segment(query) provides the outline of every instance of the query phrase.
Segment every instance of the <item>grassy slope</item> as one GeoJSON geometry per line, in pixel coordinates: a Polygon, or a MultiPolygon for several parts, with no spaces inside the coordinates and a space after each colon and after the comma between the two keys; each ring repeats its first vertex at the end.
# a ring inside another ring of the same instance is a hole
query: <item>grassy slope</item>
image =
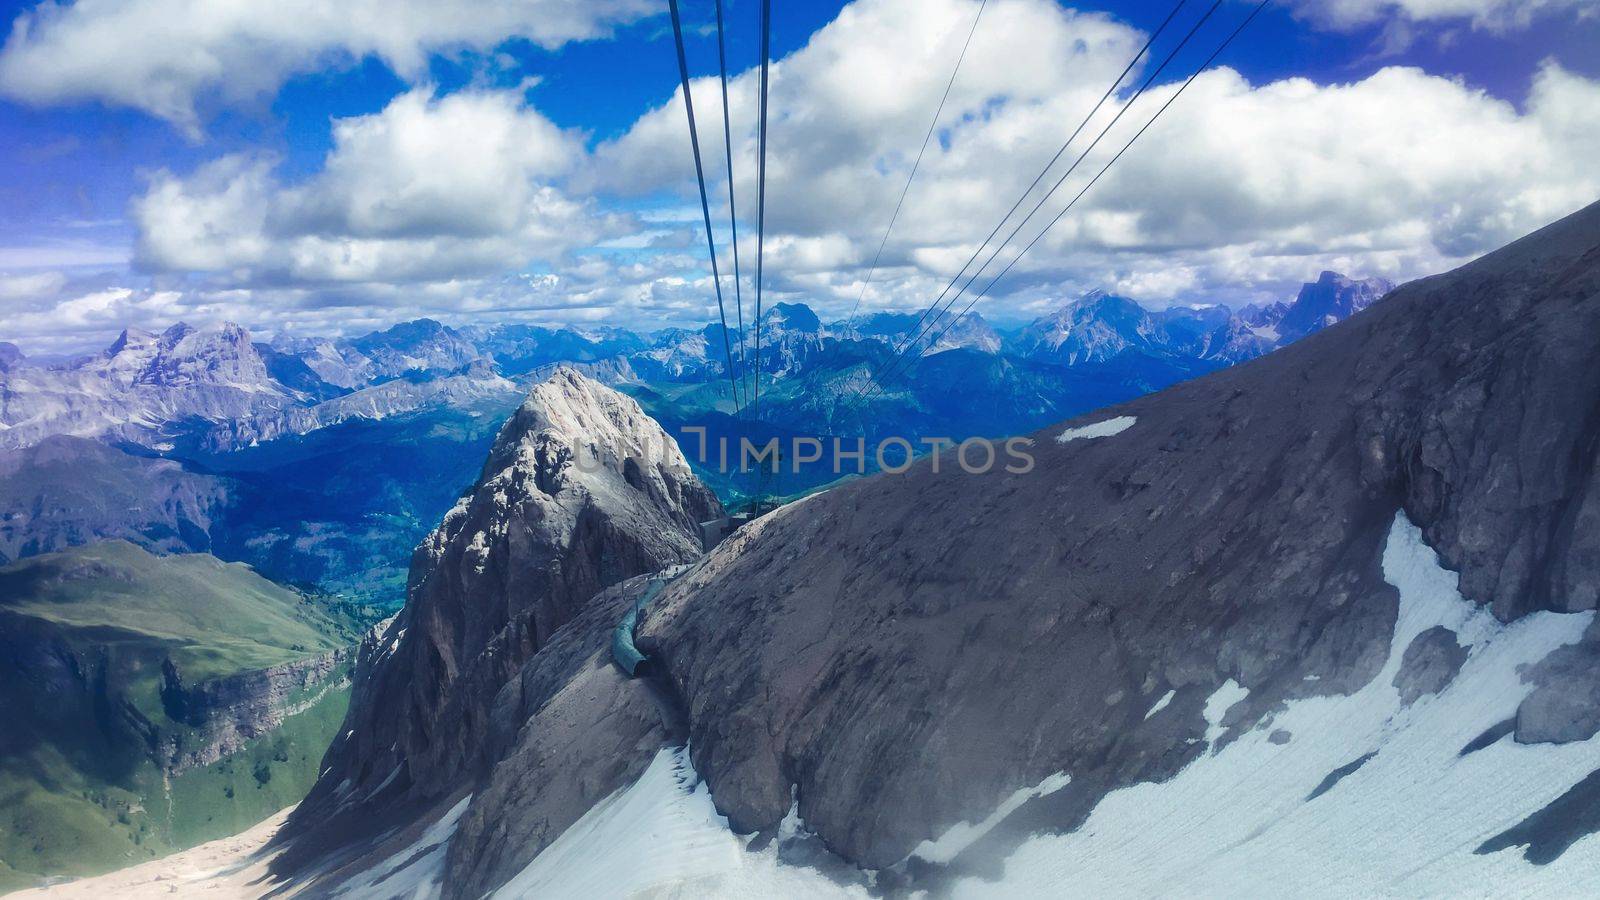
{"type": "Polygon", "coordinates": [[[207,679],[277,664],[347,644],[340,625],[303,596],[272,583],[240,563],[225,563],[205,554],[158,557],[124,541],[112,541],[27,559],[0,570],[0,608],[56,624],[96,645],[105,641],[88,635],[118,633],[116,640],[166,647],[188,681],[207,679]]]}
{"type": "MultiPolygon", "coordinates": [[[[82,699],[72,708],[35,664],[0,683],[0,705],[10,725],[0,737],[0,891],[36,884],[41,875],[83,876],[133,864],[241,830],[298,799],[310,785],[322,753],[339,726],[349,694],[343,687],[302,699],[315,702],[270,735],[216,764],[166,779],[130,735],[113,728],[82,699]]],[[[354,627],[329,616],[306,597],[270,583],[243,565],[223,563],[205,555],[157,557],[126,543],[110,542],[34,558],[0,569],[0,627],[61,640],[85,664],[103,668],[112,689],[169,734],[184,729],[164,716],[158,693],[161,659],[171,656],[189,682],[251,670],[336,648],[354,640],[354,627]]]]}

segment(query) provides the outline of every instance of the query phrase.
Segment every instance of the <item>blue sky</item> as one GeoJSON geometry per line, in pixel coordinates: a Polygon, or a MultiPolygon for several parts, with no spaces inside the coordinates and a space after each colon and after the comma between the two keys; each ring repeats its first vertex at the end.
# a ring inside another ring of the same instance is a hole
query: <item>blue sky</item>
{"type": "MultiPolygon", "coordinates": [[[[236,319],[263,333],[359,331],[423,313],[459,323],[510,318],[651,326],[699,321],[714,311],[683,124],[665,6],[644,0],[527,0],[442,14],[391,4],[370,32],[299,0],[278,7],[290,25],[211,13],[178,0],[81,0],[75,5],[4,4],[11,30],[0,63],[0,275],[1,337],[36,352],[65,352],[99,344],[122,326],[236,319]]],[[[1198,84],[1123,164],[979,308],[998,321],[1021,320],[1091,287],[1112,287],[1151,305],[1274,299],[1327,265],[1406,279],[1464,259],[1596,197],[1580,155],[1600,133],[1592,91],[1600,80],[1600,20],[1587,2],[1299,1],[1271,4],[1221,62],[1233,71],[1198,84]],[[1487,128],[1483,149],[1458,138],[1487,128]],[[1354,209],[1346,194],[1384,196],[1354,209]],[[1501,158],[1522,161],[1496,180],[1501,158]]],[[[772,278],[773,299],[800,300],[842,317],[862,295],[865,308],[917,308],[933,296],[1171,4],[991,0],[969,59],[882,270],[863,294],[865,269],[976,6],[975,0],[866,0],[859,4],[774,2],[775,93],[772,278]]],[[[746,98],[756,55],[756,2],[727,4],[735,95],[746,98]]],[[[687,0],[691,67],[697,77],[715,73],[710,3],[687,0]]],[[[696,86],[703,128],[720,137],[717,98],[696,86]]],[[[1230,27],[1249,7],[1229,0],[1213,24],[1230,27]]],[[[1179,20],[1190,22],[1210,4],[1192,1],[1179,20]]],[[[751,194],[740,151],[741,208],[751,194]]],[[[737,107],[741,146],[750,122],[737,107]]]]}

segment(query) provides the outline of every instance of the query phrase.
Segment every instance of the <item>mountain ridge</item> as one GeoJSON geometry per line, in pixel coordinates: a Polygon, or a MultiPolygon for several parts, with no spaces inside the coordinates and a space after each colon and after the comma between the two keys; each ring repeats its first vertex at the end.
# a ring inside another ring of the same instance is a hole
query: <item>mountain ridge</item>
{"type": "MultiPolygon", "coordinates": [[[[777,836],[779,857],[805,834],[848,873],[864,867],[877,890],[921,889],[1003,874],[1016,847],[1040,834],[1095,839],[1076,830],[1121,790],[1150,789],[1247,754],[1295,753],[1308,761],[1269,802],[1339,804],[1368,794],[1317,788],[1351,758],[1382,772],[1411,724],[1459,690],[1474,691],[1475,720],[1513,715],[1524,740],[1584,741],[1585,733],[1546,729],[1551,702],[1584,702],[1555,649],[1580,639],[1600,600],[1600,530],[1576,526],[1600,518],[1600,369],[1591,335],[1600,333],[1600,203],[1465,267],[1408,285],[1386,301],[1277,353],[1035,432],[1032,470],[971,475],[924,457],[903,474],[852,481],[759,518],[653,592],[646,577],[620,583],[563,627],[497,692],[492,761],[479,760],[482,809],[457,791],[411,810],[420,826],[451,806],[452,840],[442,866],[420,873],[452,896],[478,896],[518,876],[578,813],[639,777],[649,748],[687,737],[685,765],[735,832],[777,836]],[[596,655],[611,616],[646,599],[635,641],[656,667],[650,680],[623,681],[596,655]],[[1355,716],[1369,702],[1398,729],[1317,732],[1303,711],[1333,704],[1355,716]],[[1441,630],[1513,687],[1485,696],[1476,668],[1429,664],[1441,630]],[[1417,622],[1418,577],[1445,597],[1417,622]],[[581,797],[555,785],[573,770],[594,775],[581,797]],[[660,718],[648,716],[650,683],[666,698],[660,718]],[[552,822],[552,829],[497,829],[494,822],[552,822]],[[1524,646],[1514,637],[1541,629],[1559,637],[1524,646]],[[1300,728],[1344,744],[1300,743],[1300,728]]],[[[1495,794],[1523,816],[1574,785],[1583,771],[1544,769],[1538,793],[1495,794]]],[[[1465,791],[1461,766],[1413,766],[1399,771],[1438,790],[1465,791]]],[[[1490,845],[1508,812],[1450,823],[1490,845]]],[[[1390,834],[1410,828],[1403,806],[1364,818],[1390,834]]],[[[1451,758],[1469,752],[1470,735],[1427,737],[1451,758]]],[[[290,853],[279,873],[291,876],[307,858],[290,853]]],[[[293,848],[308,840],[303,824],[282,837],[293,848]]]]}
{"type": "MultiPolygon", "coordinates": [[[[63,366],[35,367],[17,350],[0,361],[0,446],[21,447],[58,433],[130,442],[163,451],[191,441],[219,448],[307,433],[355,415],[369,418],[473,403],[544,366],[562,362],[590,364],[619,384],[634,381],[713,385],[726,378],[722,328],[666,329],[646,335],[610,327],[594,330],[517,325],[452,327],[425,317],[353,338],[290,337],[256,345],[247,330],[230,322],[203,330],[179,323],[159,334],[126,328],[104,351],[63,366]]],[[[1150,310],[1100,290],[1063,304],[1012,335],[997,330],[975,313],[933,327],[910,313],[874,313],[859,321],[823,323],[805,303],[778,303],[764,313],[760,371],[771,378],[815,377],[874,354],[875,346],[905,348],[926,359],[960,348],[1070,366],[1099,366],[1125,351],[1190,365],[1228,365],[1260,355],[1373,303],[1387,283],[1325,274],[1279,312],[1235,314],[1225,308],[1150,310]]],[[[753,328],[742,350],[754,354],[753,328]]],[[[738,333],[725,336],[740,353],[738,333]]]]}

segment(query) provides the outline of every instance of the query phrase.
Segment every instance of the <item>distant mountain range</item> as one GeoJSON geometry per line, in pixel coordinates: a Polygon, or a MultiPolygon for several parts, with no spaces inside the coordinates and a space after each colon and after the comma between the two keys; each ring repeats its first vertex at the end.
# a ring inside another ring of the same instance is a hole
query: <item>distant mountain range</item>
{"type": "MultiPolygon", "coordinates": [[[[720,326],[638,333],[619,328],[546,327],[517,324],[455,328],[422,318],[352,339],[290,338],[264,344],[233,323],[202,330],[179,324],[157,335],[129,328],[103,351],[65,365],[35,366],[13,345],[0,345],[0,447],[23,448],[60,434],[124,442],[163,451],[190,446],[217,451],[314,431],[353,419],[379,420],[428,409],[457,408],[488,401],[514,405],[542,367],[562,362],[583,364],[596,378],[619,386],[708,384],[714,391],[700,403],[732,411],[730,397],[714,397],[728,358],[720,326]]],[[[930,405],[927,390],[947,391],[951,366],[968,372],[974,393],[1019,387],[1006,369],[996,370],[985,357],[1001,357],[1013,364],[1099,370],[1109,366],[1159,385],[1264,354],[1365,308],[1393,287],[1380,279],[1354,280],[1326,271],[1291,302],[1234,311],[1222,306],[1149,310],[1129,299],[1096,290],[1016,330],[1002,332],[973,312],[951,325],[904,313],[876,313],[848,322],[823,323],[807,305],[778,303],[763,315],[759,368],[764,379],[807,378],[810,396],[782,398],[792,390],[765,384],[775,401],[772,420],[800,430],[853,430],[835,414],[856,393],[881,392],[911,408],[930,405]],[[891,353],[921,354],[921,367],[891,366],[891,353]],[[933,359],[959,350],[961,363],[933,359]],[[890,383],[872,386],[888,370],[890,383]]],[[[726,334],[737,356],[755,357],[754,331],[726,334]]],[[[1017,430],[1036,425],[1020,409],[1017,430]]],[[[1025,378],[1030,390],[1052,388],[1025,378]]]]}
{"type": "MultiPolygon", "coordinates": [[[[62,365],[34,364],[12,345],[0,345],[0,563],[107,539],[123,539],[155,552],[204,552],[250,563],[271,579],[341,596],[356,612],[399,602],[412,549],[475,478],[501,424],[556,363],[568,364],[632,397],[682,443],[700,477],[730,504],[757,493],[793,494],[836,479],[830,457],[767,484],[701,463],[686,427],[704,428],[712,442],[792,434],[936,437],[1015,434],[1160,389],[1264,353],[1372,304],[1389,286],[1326,273],[1291,302],[1267,307],[1148,310],[1125,298],[1094,291],[1018,329],[999,329],[974,314],[945,329],[905,313],[878,313],[826,324],[805,304],[777,304],[763,317],[760,422],[735,417],[719,326],[640,333],[612,327],[450,326],[423,319],[351,339],[290,339],[260,343],[236,325],[201,330],[179,325],[157,335],[129,328],[103,351],[62,365]],[[916,365],[897,367],[893,355],[910,344],[925,351],[916,365]]],[[[742,348],[754,357],[753,333],[742,348]]]]}

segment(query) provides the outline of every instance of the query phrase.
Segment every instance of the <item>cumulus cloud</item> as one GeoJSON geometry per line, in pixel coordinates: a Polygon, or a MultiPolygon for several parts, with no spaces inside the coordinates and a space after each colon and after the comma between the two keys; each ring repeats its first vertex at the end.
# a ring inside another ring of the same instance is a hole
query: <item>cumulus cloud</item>
{"type": "MultiPolygon", "coordinates": [[[[81,298],[74,321],[121,314],[237,318],[263,332],[356,330],[419,314],[455,321],[604,319],[647,326],[705,321],[715,314],[680,96],[644,112],[623,134],[590,150],[511,92],[471,89],[442,97],[425,87],[403,93],[377,114],[337,121],[324,165],[312,176],[287,180],[269,157],[229,155],[185,173],[158,172],[133,206],[137,261],[155,280],[106,307],[103,285],[61,294],[81,298]]],[[[1256,84],[1227,67],[1205,74],[978,307],[990,318],[1025,318],[1091,288],[1110,287],[1148,303],[1280,300],[1323,268],[1401,280],[1446,269],[1597,199],[1600,176],[1589,160],[1600,141],[1600,83],[1547,63],[1519,107],[1451,79],[1400,66],[1334,85],[1296,78],[1256,84]]],[[[826,316],[844,316],[853,305],[976,8],[976,0],[858,0],[773,68],[766,256],[769,298],[809,301],[826,316]]],[[[1143,42],[1146,35],[1108,16],[1071,11],[1049,0],[991,0],[862,308],[921,308],[936,296],[1143,42]]],[[[730,82],[744,263],[753,261],[756,75],[746,70],[730,82]]],[[[1025,243],[1173,92],[1171,82],[1142,99],[1018,240],[1025,243]]],[[[720,134],[721,92],[710,78],[694,81],[702,136],[720,134]]],[[[721,140],[706,140],[708,174],[722,172],[721,140]]],[[[1123,96],[1103,110],[1090,136],[1120,108],[1123,96]]],[[[1236,18],[1201,36],[1213,43],[1236,18]]]]}
{"type": "MultiPolygon", "coordinates": [[[[1600,140],[1600,84],[1549,64],[1538,74],[1523,110],[1451,79],[1408,68],[1388,68],[1355,83],[1321,84],[1298,78],[1256,85],[1226,67],[1203,75],[1065,219],[1023,260],[985,308],[1021,313],[1076,290],[1112,284],[1152,303],[1282,292],[1326,266],[1402,279],[1441,270],[1565,214],[1600,196],[1600,177],[1588,160],[1600,140]]],[[[976,5],[972,0],[861,0],[774,69],[768,192],[769,272],[777,289],[843,312],[853,302],[976,5]]],[[[1138,47],[1144,36],[1102,16],[1076,14],[1048,2],[1004,0],[989,6],[895,231],[866,302],[870,306],[924,305],[944,286],[1138,47]]],[[[597,151],[600,187],[646,192],[689,172],[679,96],[597,151]]],[[[1012,246],[1027,242],[1177,87],[1170,83],[1142,99],[1012,246]]],[[[753,198],[753,73],[743,73],[733,83],[741,207],[753,198]]],[[[703,132],[721,130],[715,81],[694,83],[703,132]]]]}
{"type": "Polygon", "coordinates": [[[284,184],[275,173],[275,160],[235,155],[215,160],[184,176],[160,171],[131,208],[138,231],[137,261],[150,270],[216,272],[241,283],[334,283],[435,281],[505,272],[532,260],[547,261],[618,232],[627,220],[597,211],[593,203],[573,199],[560,185],[583,155],[581,142],[526,105],[516,92],[468,90],[440,98],[421,87],[396,97],[382,112],[335,122],[332,147],[320,172],[304,182],[284,184]]]}
{"type": "Polygon", "coordinates": [[[201,102],[235,103],[271,95],[289,76],[376,57],[407,80],[424,75],[429,55],[465,50],[486,51],[518,37],[548,48],[571,41],[603,37],[615,26],[656,11],[648,0],[346,0],[340,3],[298,0],[261,3],[194,0],[48,0],[17,18],[0,55],[0,93],[35,104],[94,101],[139,109],[174,123],[192,136],[199,136],[201,102]]]}
{"type": "Polygon", "coordinates": [[[1498,31],[1516,27],[1525,27],[1537,16],[1561,12],[1593,13],[1593,4],[1588,0],[1296,0],[1294,7],[1300,15],[1317,24],[1338,29],[1348,29],[1382,22],[1439,23],[1465,22],[1477,28],[1498,31]]]}

